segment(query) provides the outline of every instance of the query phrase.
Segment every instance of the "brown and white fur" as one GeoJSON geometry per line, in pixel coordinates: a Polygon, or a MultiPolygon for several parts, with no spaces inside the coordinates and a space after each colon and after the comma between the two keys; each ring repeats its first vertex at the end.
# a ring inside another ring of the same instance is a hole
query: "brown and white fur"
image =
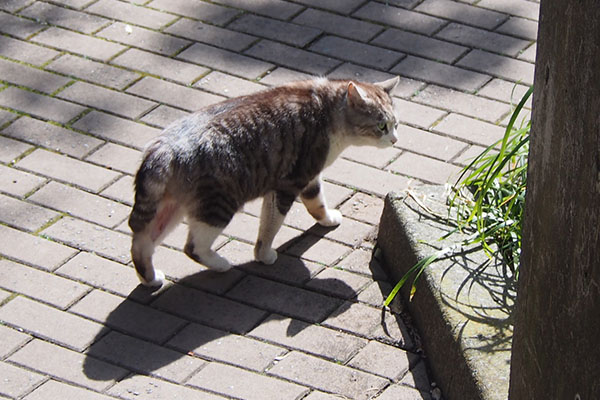
{"type": "Polygon", "coordinates": [[[213,242],[245,202],[263,196],[263,202],[258,237],[254,251],[255,259],[265,264],[274,264],[278,253],[272,248],[273,240],[294,200],[299,196],[309,212],[321,226],[336,226],[341,223],[342,215],[338,210],[328,208],[322,189],[320,173],[349,145],[391,146],[397,139],[395,128],[396,124],[390,92],[398,84],[398,78],[374,84],[353,81],[318,79],[296,82],[214,104],[175,122],[148,145],[135,179],[136,190],[134,207],[128,222],[133,232],[132,259],[141,282],[148,286],[160,286],[165,275],[152,266],[152,257],[155,247],[184,217],[188,220],[189,230],[184,252],[194,260],[216,271],[225,271],[232,267],[228,261],[211,249],[213,242]]]}

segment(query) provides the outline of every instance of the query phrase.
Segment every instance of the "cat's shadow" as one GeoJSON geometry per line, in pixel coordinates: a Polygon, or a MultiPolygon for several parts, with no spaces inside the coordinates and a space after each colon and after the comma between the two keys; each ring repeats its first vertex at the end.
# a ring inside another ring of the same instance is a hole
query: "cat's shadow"
{"type": "MultiPolygon", "coordinates": [[[[281,254],[279,260],[272,266],[266,266],[253,262],[242,263],[226,273],[216,273],[205,269],[154,291],[139,285],[108,315],[104,322],[105,329],[97,335],[86,354],[82,370],[89,379],[100,381],[120,380],[129,374],[156,375],[173,380],[163,374],[163,368],[177,362],[190,361],[190,355],[198,356],[198,348],[231,336],[239,338],[269,320],[277,319],[287,324],[286,337],[294,337],[315,322],[319,322],[333,312],[340,313],[348,302],[343,301],[355,296],[356,292],[340,279],[319,279],[314,277],[315,268],[298,258],[281,254]],[[285,311],[287,306],[278,309],[278,305],[290,300],[290,290],[306,291],[319,297],[334,299],[322,317],[313,318],[310,314],[312,305],[309,304],[306,319],[285,311]],[[230,294],[244,284],[248,288],[248,281],[267,282],[279,290],[249,290],[253,298],[246,300],[230,294]],[[207,306],[201,302],[218,302],[219,311],[215,315],[229,320],[229,329],[211,318],[205,319],[202,315],[207,306]],[[303,285],[310,281],[317,284],[318,288],[334,287],[339,297],[325,296],[317,290],[309,290],[303,285]],[[140,307],[161,311],[162,318],[153,327],[152,312],[147,313],[135,313],[140,307]],[[245,318],[240,308],[249,307],[262,315],[255,320],[245,318]],[[185,329],[201,333],[197,335],[185,334],[185,340],[172,340],[185,329]],[[177,327],[168,327],[169,316],[173,317],[177,327]],[[106,363],[120,367],[115,369],[106,363]]],[[[304,243],[301,248],[310,247],[312,243],[304,243]]],[[[261,340],[250,335],[250,340],[261,340]]],[[[279,344],[282,351],[286,346],[279,344]]]]}

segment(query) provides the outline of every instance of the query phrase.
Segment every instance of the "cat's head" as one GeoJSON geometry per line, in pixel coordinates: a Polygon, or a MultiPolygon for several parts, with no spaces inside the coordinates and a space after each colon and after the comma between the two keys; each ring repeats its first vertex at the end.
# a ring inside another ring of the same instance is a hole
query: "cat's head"
{"type": "Polygon", "coordinates": [[[393,145],[398,139],[395,127],[397,123],[390,94],[399,82],[399,76],[391,79],[373,84],[351,81],[347,82],[346,107],[346,134],[350,136],[354,145],[374,145],[378,147],[387,147],[393,145]]]}

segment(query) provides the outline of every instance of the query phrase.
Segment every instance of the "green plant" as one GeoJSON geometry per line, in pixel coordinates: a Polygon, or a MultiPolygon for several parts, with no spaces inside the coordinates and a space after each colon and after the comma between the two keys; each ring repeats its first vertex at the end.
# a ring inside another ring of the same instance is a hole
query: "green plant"
{"type": "Polygon", "coordinates": [[[442,238],[445,239],[458,231],[468,234],[467,238],[451,246],[444,248],[421,260],[410,269],[400,280],[387,298],[384,304],[388,306],[409,277],[414,276],[411,289],[411,299],[416,289],[415,283],[427,266],[441,258],[458,253],[463,247],[480,245],[490,257],[500,256],[507,267],[506,273],[517,279],[520,258],[522,221],[525,199],[527,164],[529,146],[530,120],[518,127],[515,125],[524,105],[533,92],[532,86],[524,95],[512,114],[502,139],[487,148],[464,168],[449,196],[448,221],[455,224],[456,228],[442,238]]]}

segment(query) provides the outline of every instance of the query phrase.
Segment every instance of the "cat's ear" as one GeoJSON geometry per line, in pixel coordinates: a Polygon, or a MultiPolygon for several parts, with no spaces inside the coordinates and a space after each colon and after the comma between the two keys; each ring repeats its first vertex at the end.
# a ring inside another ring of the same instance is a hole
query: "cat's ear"
{"type": "Polygon", "coordinates": [[[399,82],[399,76],[396,76],[396,77],[389,79],[385,81],[374,83],[374,85],[381,88],[386,92],[389,94],[396,87],[399,82]]]}
{"type": "Polygon", "coordinates": [[[353,105],[364,103],[367,96],[364,90],[359,87],[355,82],[349,81],[347,91],[347,96],[348,102],[353,105]]]}

